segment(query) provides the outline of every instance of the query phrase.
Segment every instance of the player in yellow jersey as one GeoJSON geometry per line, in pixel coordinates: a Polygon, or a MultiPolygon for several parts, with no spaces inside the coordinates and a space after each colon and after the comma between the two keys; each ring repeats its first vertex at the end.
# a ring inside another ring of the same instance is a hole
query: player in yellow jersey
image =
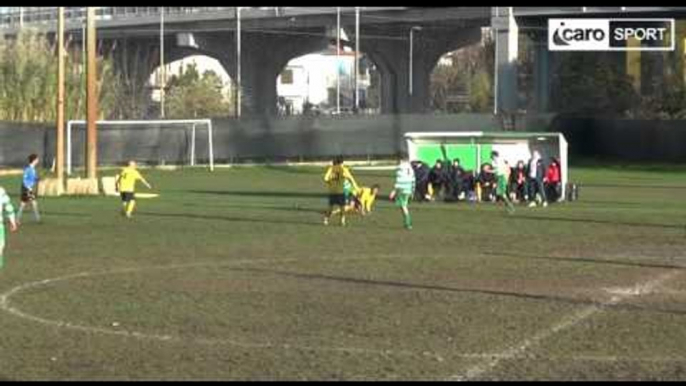
{"type": "Polygon", "coordinates": [[[381,187],[377,184],[372,185],[374,186],[368,187],[362,187],[355,197],[355,206],[357,210],[360,214],[365,215],[371,212],[377,195],[381,187]]]}
{"type": "MultiPolygon", "coordinates": [[[[346,213],[358,213],[364,216],[372,211],[373,205],[380,189],[380,185],[376,184],[370,187],[360,187],[357,191],[353,192],[353,197],[350,203],[345,208],[346,213]]],[[[338,208],[333,210],[332,214],[336,214],[340,212],[341,208],[338,208]]]]}
{"type": "Polygon", "coordinates": [[[151,185],[143,178],[136,168],[136,162],[132,160],[128,162],[128,166],[123,168],[120,173],[116,177],[116,188],[121,194],[123,206],[122,207],[122,212],[127,218],[131,218],[131,216],[135,207],[135,186],[138,179],[150,189],[151,185]]]}
{"type": "Polygon", "coordinates": [[[351,182],[353,191],[360,190],[352,175],[347,167],[343,165],[343,159],[341,156],[334,158],[332,165],[328,167],[324,176],[324,182],[327,184],[329,192],[329,207],[324,216],[324,224],[328,225],[330,217],[333,213],[335,208],[338,207],[340,216],[340,224],[344,226],[345,224],[345,215],[346,199],[344,191],[344,187],[345,181],[351,182]]]}

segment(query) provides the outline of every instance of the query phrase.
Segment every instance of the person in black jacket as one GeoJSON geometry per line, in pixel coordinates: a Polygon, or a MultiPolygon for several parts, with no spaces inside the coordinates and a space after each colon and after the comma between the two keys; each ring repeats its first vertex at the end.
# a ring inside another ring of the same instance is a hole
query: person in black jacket
{"type": "Polygon", "coordinates": [[[447,191],[449,178],[446,168],[443,167],[443,160],[438,159],[429,174],[429,182],[433,190],[433,198],[441,196],[447,191]]]}
{"type": "Polygon", "coordinates": [[[429,200],[430,198],[428,191],[429,179],[429,168],[426,164],[421,161],[412,161],[411,165],[415,174],[415,192],[414,199],[419,202],[429,200]]]}
{"type": "Polygon", "coordinates": [[[490,163],[486,163],[482,165],[481,170],[477,179],[478,188],[477,190],[477,194],[480,201],[496,201],[495,191],[496,192],[497,179],[493,167],[490,163]]]}
{"type": "Polygon", "coordinates": [[[465,195],[465,181],[464,181],[466,172],[465,171],[460,164],[459,158],[455,158],[452,163],[450,170],[450,193],[452,200],[457,200],[465,195]]]}
{"type": "Polygon", "coordinates": [[[510,175],[510,192],[512,201],[517,202],[523,202],[526,198],[526,185],[527,175],[525,166],[524,161],[520,160],[512,171],[510,175]]]}

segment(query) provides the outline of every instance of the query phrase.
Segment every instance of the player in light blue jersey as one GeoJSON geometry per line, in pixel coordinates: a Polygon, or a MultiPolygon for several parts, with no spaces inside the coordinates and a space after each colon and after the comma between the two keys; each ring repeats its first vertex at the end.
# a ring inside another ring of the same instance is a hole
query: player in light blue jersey
{"type": "Polygon", "coordinates": [[[10,198],[7,194],[4,188],[0,187],[0,270],[4,265],[4,261],[3,254],[5,243],[5,221],[4,217],[6,213],[9,222],[11,231],[17,231],[17,225],[15,219],[15,215],[13,206],[12,206],[10,198]]]}
{"type": "Polygon", "coordinates": [[[39,210],[38,212],[37,191],[39,178],[36,170],[36,166],[39,161],[39,157],[35,154],[31,154],[28,158],[28,164],[24,169],[21,190],[21,200],[18,212],[17,213],[17,221],[21,222],[21,219],[24,207],[28,204],[32,206],[34,217],[37,222],[41,221],[39,210]]]}
{"type": "Polygon", "coordinates": [[[390,199],[395,201],[396,206],[400,207],[403,216],[405,228],[409,230],[412,229],[412,223],[411,216],[409,212],[409,202],[410,198],[413,194],[415,187],[415,177],[414,172],[410,164],[407,160],[402,160],[395,171],[395,183],[394,188],[390,195],[390,199]]]}

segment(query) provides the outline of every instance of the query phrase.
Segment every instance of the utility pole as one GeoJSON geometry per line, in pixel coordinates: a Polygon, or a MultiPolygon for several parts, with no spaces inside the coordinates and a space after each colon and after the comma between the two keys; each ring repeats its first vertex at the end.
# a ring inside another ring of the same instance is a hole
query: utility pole
{"type": "Polygon", "coordinates": [[[87,130],[86,153],[87,157],[86,170],[88,179],[97,179],[96,171],[97,163],[97,137],[96,124],[98,113],[98,99],[96,89],[96,41],[95,18],[95,7],[87,7],[87,104],[87,130]]]}
{"type": "Polygon", "coordinates": [[[64,185],[63,181],[64,173],[64,118],[65,110],[64,112],[65,80],[65,71],[64,26],[64,7],[58,7],[58,80],[57,111],[56,156],[56,171],[58,183],[61,189],[64,185]]]}

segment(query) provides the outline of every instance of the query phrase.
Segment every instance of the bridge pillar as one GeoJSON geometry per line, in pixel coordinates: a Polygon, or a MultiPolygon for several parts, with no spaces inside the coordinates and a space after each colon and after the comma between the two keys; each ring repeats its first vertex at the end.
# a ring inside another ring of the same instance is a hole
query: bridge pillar
{"type": "Polygon", "coordinates": [[[541,113],[548,112],[550,104],[550,79],[551,75],[550,68],[552,68],[553,53],[548,50],[547,32],[534,32],[529,35],[533,44],[533,84],[534,88],[533,93],[533,105],[536,112],[541,113]]]}
{"type": "Polygon", "coordinates": [[[496,49],[495,59],[496,65],[496,77],[497,81],[495,89],[496,109],[496,113],[515,113],[519,107],[519,94],[517,76],[518,42],[519,34],[517,22],[513,15],[510,12],[509,7],[494,7],[492,11],[492,26],[494,29],[496,49]]]}
{"type": "MultiPolygon", "coordinates": [[[[277,111],[277,89],[276,82],[279,74],[291,59],[310,53],[326,49],[329,43],[322,29],[299,35],[280,35],[245,31],[241,33],[241,116],[270,115],[275,115],[277,111]]],[[[199,52],[216,58],[221,64],[235,83],[237,79],[237,64],[236,37],[233,32],[195,34],[199,52]]]]}
{"type": "MultiPolygon", "coordinates": [[[[640,76],[641,77],[640,90],[641,95],[646,96],[653,96],[662,90],[662,87],[664,79],[664,51],[642,51],[640,54],[640,61],[641,65],[640,76]]],[[[655,46],[651,43],[644,43],[645,46],[655,46]]]]}
{"type": "MultiPolygon", "coordinates": [[[[413,85],[411,96],[409,92],[410,73],[409,68],[409,33],[413,25],[397,26],[387,26],[382,29],[372,26],[362,26],[360,32],[360,50],[366,53],[377,66],[381,79],[381,113],[424,113],[429,112],[431,104],[430,85],[432,72],[438,60],[443,54],[480,41],[481,37],[481,30],[479,26],[444,27],[433,29],[431,25],[425,25],[413,33],[412,78],[413,85]]],[[[354,30],[350,32],[346,26],[346,31],[354,40],[354,30]]]]}

